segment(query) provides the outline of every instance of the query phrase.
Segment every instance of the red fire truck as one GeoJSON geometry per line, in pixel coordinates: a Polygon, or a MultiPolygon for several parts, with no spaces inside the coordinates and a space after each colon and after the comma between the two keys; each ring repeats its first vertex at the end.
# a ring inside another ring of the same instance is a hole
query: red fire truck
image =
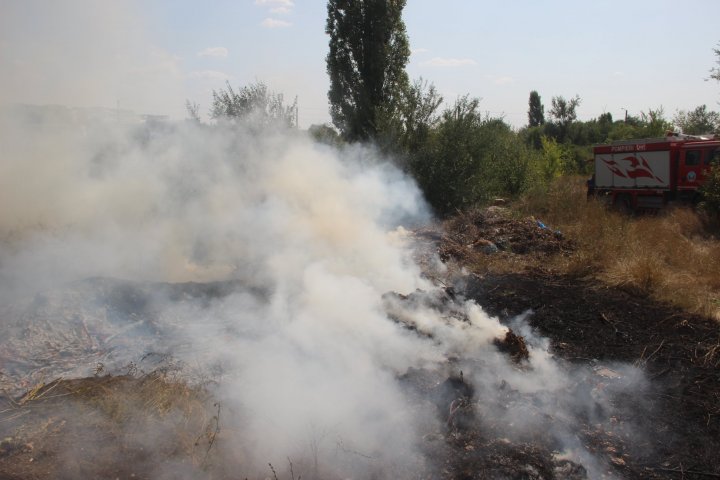
{"type": "Polygon", "coordinates": [[[720,139],[713,135],[697,136],[670,133],[665,137],[661,138],[621,141],[593,147],[595,173],[588,183],[588,196],[593,195],[606,200],[615,207],[624,211],[647,210],[657,210],[671,202],[696,202],[700,199],[698,189],[703,183],[710,166],[720,161],[720,139]]]}

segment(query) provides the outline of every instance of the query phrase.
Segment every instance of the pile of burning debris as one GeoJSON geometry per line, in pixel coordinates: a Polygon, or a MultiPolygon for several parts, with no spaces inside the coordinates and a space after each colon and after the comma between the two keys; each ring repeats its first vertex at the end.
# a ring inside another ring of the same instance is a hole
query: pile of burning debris
{"type": "MultiPolygon", "coordinates": [[[[399,378],[411,403],[433,405],[444,428],[423,435],[422,449],[429,458],[435,458],[431,478],[455,479],[492,478],[563,479],[609,478],[633,476],[626,464],[631,452],[633,421],[617,411],[609,412],[598,402],[590,414],[569,399],[587,396],[596,398],[630,380],[624,374],[604,366],[585,370],[551,399],[546,391],[521,392],[499,376],[494,376],[495,366],[487,362],[483,356],[475,358],[448,357],[444,369],[411,368],[399,378]],[[477,377],[494,378],[490,384],[477,384],[477,377]],[[577,444],[577,451],[567,452],[568,444],[577,444]],[[519,412],[531,420],[512,419],[519,412]],[[523,422],[532,422],[533,428],[525,429],[523,422]],[[574,438],[570,441],[560,438],[563,434],[574,438]],[[591,472],[583,464],[593,465],[591,472]]],[[[432,332],[423,330],[411,317],[398,310],[398,305],[418,306],[435,309],[452,322],[472,323],[459,307],[463,296],[450,286],[430,292],[417,291],[407,295],[389,293],[383,296],[390,319],[418,335],[437,341],[432,332]]],[[[519,374],[532,373],[531,351],[524,337],[507,326],[505,333],[492,339],[491,344],[519,374]]]]}
{"type": "Polygon", "coordinates": [[[500,252],[523,255],[532,254],[541,256],[573,251],[573,243],[564,237],[561,231],[554,230],[539,220],[532,217],[517,219],[505,207],[492,206],[485,209],[476,209],[458,215],[447,221],[443,227],[446,233],[442,236],[439,247],[440,258],[445,261],[449,259],[464,260],[475,254],[492,254],[500,252]]]}

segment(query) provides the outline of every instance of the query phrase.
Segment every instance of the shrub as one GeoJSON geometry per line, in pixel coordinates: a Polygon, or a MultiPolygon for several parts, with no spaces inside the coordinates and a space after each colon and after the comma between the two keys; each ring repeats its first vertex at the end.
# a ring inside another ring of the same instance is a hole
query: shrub
{"type": "Polygon", "coordinates": [[[720,163],[715,163],[711,168],[707,175],[705,184],[700,189],[703,199],[700,206],[710,217],[715,219],[716,222],[720,222],[720,163]]]}
{"type": "Polygon", "coordinates": [[[408,167],[425,194],[426,198],[439,214],[443,215],[482,203],[496,196],[515,196],[526,190],[531,180],[535,154],[522,142],[517,134],[500,118],[492,118],[479,112],[479,100],[464,96],[457,100],[454,105],[444,111],[436,127],[429,131],[415,152],[411,152],[408,167]]]}
{"type": "Polygon", "coordinates": [[[225,88],[212,92],[213,98],[210,115],[212,119],[234,123],[242,122],[253,127],[280,126],[289,127],[297,127],[297,99],[290,105],[285,105],[283,95],[270,92],[264,83],[259,82],[243,87],[236,91],[232,87],[228,81],[225,88]]]}

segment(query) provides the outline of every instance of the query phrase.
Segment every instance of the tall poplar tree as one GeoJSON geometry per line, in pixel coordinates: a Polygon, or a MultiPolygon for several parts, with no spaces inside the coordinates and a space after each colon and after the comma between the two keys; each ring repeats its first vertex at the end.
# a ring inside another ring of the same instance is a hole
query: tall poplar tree
{"type": "Polygon", "coordinates": [[[331,116],[334,124],[340,131],[345,139],[351,141],[361,141],[376,138],[381,120],[396,116],[403,95],[409,84],[405,68],[410,56],[409,44],[404,23],[401,15],[407,0],[329,0],[327,6],[328,13],[326,31],[330,38],[327,59],[327,69],[330,79],[329,99],[331,116]]]}
{"type": "Polygon", "coordinates": [[[541,102],[541,99],[537,91],[531,91],[529,98],[529,109],[528,111],[529,127],[535,127],[541,125],[545,123],[544,112],[544,107],[541,102]]]}

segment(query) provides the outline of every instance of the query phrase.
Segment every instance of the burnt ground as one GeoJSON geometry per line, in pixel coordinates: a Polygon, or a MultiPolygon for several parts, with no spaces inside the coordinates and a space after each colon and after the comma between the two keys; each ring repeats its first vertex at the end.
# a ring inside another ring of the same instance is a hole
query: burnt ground
{"type": "MultiPolygon", "coordinates": [[[[560,276],[535,271],[521,274],[472,276],[464,287],[466,295],[477,300],[489,313],[508,319],[531,308],[533,312],[528,322],[551,341],[551,352],[567,361],[582,365],[615,361],[632,363],[643,368],[651,384],[643,399],[626,398],[625,414],[637,416],[646,432],[647,445],[615,445],[636,451],[625,458],[619,472],[624,478],[720,478],[720,329],[715,321],[694,315],[617,288],[607,288],[588,280],[560,276]]],[[[590,447],[602,448],[603,439],[591,433],[586,440],[590,447]]]]}
{"type": "MultiPolygon", "coordinates": [[[[616,430],[578,417],[577,438],[588,451],[604,459],[615,477],[635,479],[697,479],[720,478],[720,328],[716,322],[655,301],[636,292],[604,286],[590,279],[564,276],[535,268],[516,273],[469,273],[456,277],[448,293],[476,300],[489,313],[510,324],[517,315],[532,310],[526,321],[541,335],[549,339],[551,352],[570,366],[585,369],[621,362],[643,369],[650,386],[615,399],[616,412],[609,422],[616,430]],[[641,436],[624,434],[621,425],[635,425],[643,431],[641,436]]],[[[22,427],[0,440],[0,479],[71,478],[155,478],[153,467],[172,461],[193,478],[234,478],[231,472],[210,469],[226,442],[217,420],[220,412],[205,391],[193,389],[154,374],[138,376],[131,373],[120,377],[96,376],[83,379],[51,382],[13,399],[0,397],[0,428],[14,422],[22,427]],[[148,458],[131,425],[149,422],[164,424],[163,458],[148,458]],[[97,437],[106,437],[115,450],[78,458],[68,464],[68,452],[91,451],[97,437]],[[80,423],[68,424],[64,409],[85,412],[80,423]],[[60,463],[66,465],[64,472],[55,470],[60,463]]],[[[475,394],[461,376],[440,377],[417,369],[404,378],[421,401],[435,401],[448,428],[417,439],[431,466],[420,478],[461,479],[574,479],[593,478],[583,467],[558,455],[558,447],[538,432],[536,437],[519,438],[508,435],[508,426],[485,421],[480,429],[472,417],[483,408],[469,409],[467,404],[475,394]]],[[[470,255],[507,255],[522,263],[524,256],[533,259],[572,253],[573,244],[551,229],[542,227],[533,219],[505,219],[497,210],[460,220],[446,234],[431,230],[420,232],[428,248],[449,261],[467,265],[470,255]]],[[[496,341],[497,348],[520,363],[527,353],[521,338],[511,335],[496,341]]],[[[280,472],[276,478],[291,478],[288,472],[280,472]]],[[[512,401],[514,392],[500,393],[512,401]]]]}
{"type": "MultiPolygon", "coordinates": [[[[624,418],[617,419],[642,425],[644,442],[627,441],[589,425],[584,425],[582,439],[588,450],[605,454],[621,478],[720,478],[720,326],[715,320],[692,314],[670,305],[659,303],[640,292],[604,285],[593,279],[561,275],[539,267],[545,258],[554,255],[571,255],[575,248],[572,241],[533,218],[514,218],[503,208],[492,207],[457,216],[445,223],[443,233],[422,230],[416,234],[424,241],[432,240],[441,259],[471,269],[500,256],[505,264],[514,264],[521,273],[483,273],[463,276],[454,287],[458,293],[476,301],[489,313],[506,322],[529,310],[528,322],[537,332],[550,340],[550,349],[553,354],[580,368],[617,362],[635,365],[644,371],[650,386],[633,397],[619,398],[616,405],[624,418]]],[[[516,445],[504,456],[517,459],[516,465],[534,464],[544,478],[576,478],[572,472],[548,474],[547,455],[538,444],[516,445]]],[[[463,473],[478,467],[493,470],[487,463],[488,456],[498,455],[495,449],[499,447],[496,440],[485,440],[490,452],[482,455],[466,452],[449,454],[454,478],[477,478],[463,473]]],[[[513,478],[531,478],[521,469],[513,478]]],[[[464,442],[473,443],[473,433],[464,442]]]]}
{"type": "MultiPolygon", "coordinates": [[[[606,459],[616,477],[636,479],[659,478],[720,478],[720,337],[716,323],[616,288],[606,288],[586,280],[533,271],[528,273],[461,277],[454,293],[476,299],[488,312],[507,321],[531,308],[534,313],[527,318],[532,327],[550,340],[552,353],[579,367],[618,362],[632,363],[643,368],[652,385],[640,393],[644,398],[619,398],[617,423],[642,424],[645,440],[638,445],[622,434],[588,423],[579,427],[579,437],[588,450],[606,459]]],[[[216,431],[215,405],[205,391],[193,389],[155,373],[149,375],[97,376],[83,379],[52,382],[11,401],[4,399],[0,421],[23,425],[14,435],[0,440],[0,479],[87,478],[154,478],[155,467],[173,462],[195,478],[234,478],[225,471],[209,470],[224,444],[223,431],[216,431]],[[150,458],[135,437],[132,425],[149,422],[164,426],[163,444],[153,444],[154,455],[150,458]],[[107,446],[99,451],[92,445],[100,440],[107,446]],[[82,421],[72,420],[80,410],[82,421]],[[67,462],[68,450],[76,460],[67,462]],[[61,462],[65,470],[56,470],[61,462]]],[[[418,440],[433,465],[422,478],[463,479],[573,479],[594,478],[575,462],[558,458],[552,444],[542,437],[509,440],[504,424],[475,428],[472,417],[463,419],[464,405],[458,404],[456,421],[445,430],[418,440]]],[[[462,379],[430,377],[419,371],[408,375],[415,390],[446,408],[449,400],[473,396],[462,379]]],[[[498,340],[511,356],[523,351],[515,337],[498,340]]]]}

